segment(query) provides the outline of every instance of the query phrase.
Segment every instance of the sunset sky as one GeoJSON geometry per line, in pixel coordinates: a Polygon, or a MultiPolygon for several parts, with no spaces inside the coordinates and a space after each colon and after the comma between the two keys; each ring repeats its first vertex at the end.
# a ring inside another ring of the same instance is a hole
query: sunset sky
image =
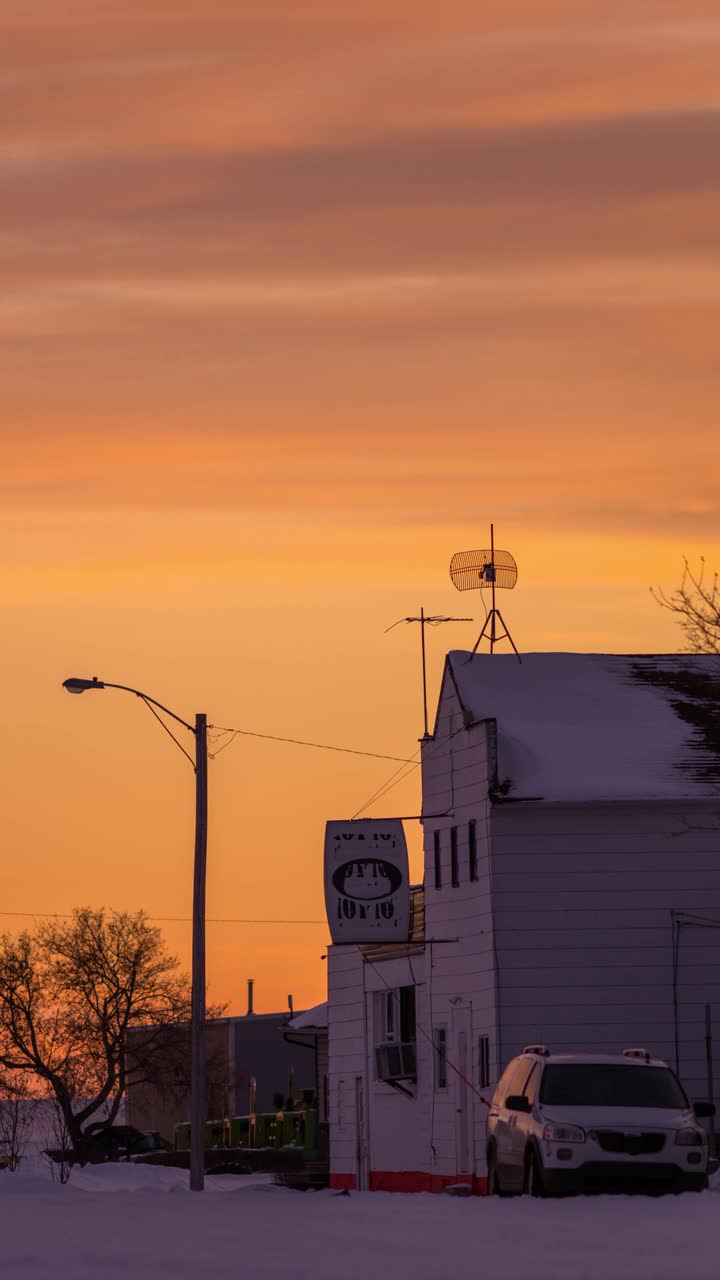
{"type": "MultiPolygon", "coordinates": [[[[477,593],[457,595],[447,576],[452,552],[486,545],[489,520],[520,566],[518,588],[500,603],[523,650],[674,651],[683,639],[647,588],[677,585],[684,555],[720,567],[720,19],[716,0],[244,0],[3,0],[0,4],[0,313],[4,687],[2,911],[8,931],[83,903],[145,910],[163,923],[170,946],[188,962],[194,789],[191,769],[138,701],[113,692],[70,699],[59,687],[67,675],[90,675],[141,688],[187,717],[206,710],[211,723],[404,757],[416,753],[422,718],[417,627],[385,628],[417,610],[482,616],[477,593]]],[[[351,817],[397,765],[239,737],[210,766],[209,918],[322,921],[322,842],[325,819],[351,817]]],[[[209,997],[244,1013],[245,978],[254,977],[259,1011],[324,998],[324,924],[208,924],[209,997]]],[[[445,649],[474,645],[480,621],[429,633],[430,687],[435,698],[445,649]]],[[[367,815],[419,812],[418,769],[367,815]]],[[[407,824],[418,878],[418,824],[407,824]]]]}

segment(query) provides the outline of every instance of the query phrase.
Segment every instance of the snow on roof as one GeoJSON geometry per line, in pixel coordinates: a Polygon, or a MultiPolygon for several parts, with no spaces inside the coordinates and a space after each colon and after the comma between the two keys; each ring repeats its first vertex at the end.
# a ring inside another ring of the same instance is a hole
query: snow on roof
{"type": "Polygon", "coordinates": [[[327,1002],[323,1002],[295,1016],[287,1025],[287,1029],[300,1030],[311,1028],[326,1028],[328,1025],[328,1007],[327,1002]]]}
{"type": "Polygon", "coordinates": [[[497,721],[497,779],[500,792],[510,800],[528,797],[557,800],[720,798],[720,657],[716,655],[619,655],[556,653],[524,653],[520,664],[514,654],[476,654],[454,650],[447,659],[464,711],[474,720],[493,718],[497,721]]]}

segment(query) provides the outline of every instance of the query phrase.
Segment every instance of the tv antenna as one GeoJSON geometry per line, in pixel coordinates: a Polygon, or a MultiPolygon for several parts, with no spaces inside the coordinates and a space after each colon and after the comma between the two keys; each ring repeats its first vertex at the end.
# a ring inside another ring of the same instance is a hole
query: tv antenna
{"type": "Polygon", "coordinates": [[[386,634],[396,626],[403,622],[408,623],[419,623],[421,632],[422,677],[423,693],[424,735],[425,739],[429,736],[428,727],[426,666],[425,626],[437,626],[448,622],[472,621],[472,618],[458,618],[442,615],[426,616],[421,605],[420,615],[401,618],[386,629],[386,634]]]}
{"type": "Polygon", "coordinates": [[[450,576],[455,587],[460,591],[472,589],[491,589],[491,610],[487,612],[483,626],[469,660],[474,657],[483,638],[488,638],[491,654],[501,640],[508,639],[520,663],[520,655],[500,611],[496,606],[496,588],[512,589],[516,585],[518,574],[516,562],[510,552],[494,549],[494,525],[490,524],[490,548],[456,553],[450,562],[450,576]]]}

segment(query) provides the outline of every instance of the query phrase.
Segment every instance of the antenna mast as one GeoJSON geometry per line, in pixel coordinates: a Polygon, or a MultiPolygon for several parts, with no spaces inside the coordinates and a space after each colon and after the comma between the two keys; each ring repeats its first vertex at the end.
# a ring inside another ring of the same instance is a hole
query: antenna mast
{"type": "Polygon", "coordinates": [[[494,524],[490,524],[490,549],[455,553],[450,564],[450,574],[452,582],[459,591],[491,588],[491,608],[488,613],[469,660],[474,657],[483,638],[488,638],[491,655],[500,641],[507,639],[520,662],[522,661],[516,646],[502,615],[496,604],[496,588],[514,589],[517,581],[518,572],[515,560],[509,552],[495,549],[494,534],[494,524]],[[498,631],[498,623],[502,630],[498,631]]]}
{"type": "Polygon", "coordinates": [[[402,618],[386,629],[386,633],[402,622],[420,624],[422,669],[424,738],[429,737],[428,725],[427,696],[425,626],[435,626],[450,622],[472,621],[472,618],[458,618],[441,615],[429,616],[424,615],[424,609],[421,605],[420,615],[402,618]]]}

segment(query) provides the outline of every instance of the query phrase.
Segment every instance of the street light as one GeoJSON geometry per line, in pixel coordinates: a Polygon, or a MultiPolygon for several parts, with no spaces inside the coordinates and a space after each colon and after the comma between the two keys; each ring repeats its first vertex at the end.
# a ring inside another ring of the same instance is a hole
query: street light
{"type": "Polygon", "coordinates": [[[79,694],[89,689],[98,688],[105,688],[105,683],[100,681],[95,677],[91,680],[76,678],[70,678],[64,681],[63,686],[68,692],[75,694],[79,694]]]}
{"type": "Polygon", "coordinates": [[[121,685],[75,677],[63,681],[63,687],[70,693],[79,694],[92,689],[118,689],[134,694],[152,708],[157,707],[195,736],[195,762],[163,721],[163,726],[192,763],[196,777],[195,843],[192,924],[192,999],[191,1022],[191,1117],[190,1189],[196,1191],[204,1190],[204,1152],[206,1093],[205,989],[205,914],[207,835],[207,718],[205,714],[196,713],[194,726],[154,699],[136,689],[121,685]]]}

